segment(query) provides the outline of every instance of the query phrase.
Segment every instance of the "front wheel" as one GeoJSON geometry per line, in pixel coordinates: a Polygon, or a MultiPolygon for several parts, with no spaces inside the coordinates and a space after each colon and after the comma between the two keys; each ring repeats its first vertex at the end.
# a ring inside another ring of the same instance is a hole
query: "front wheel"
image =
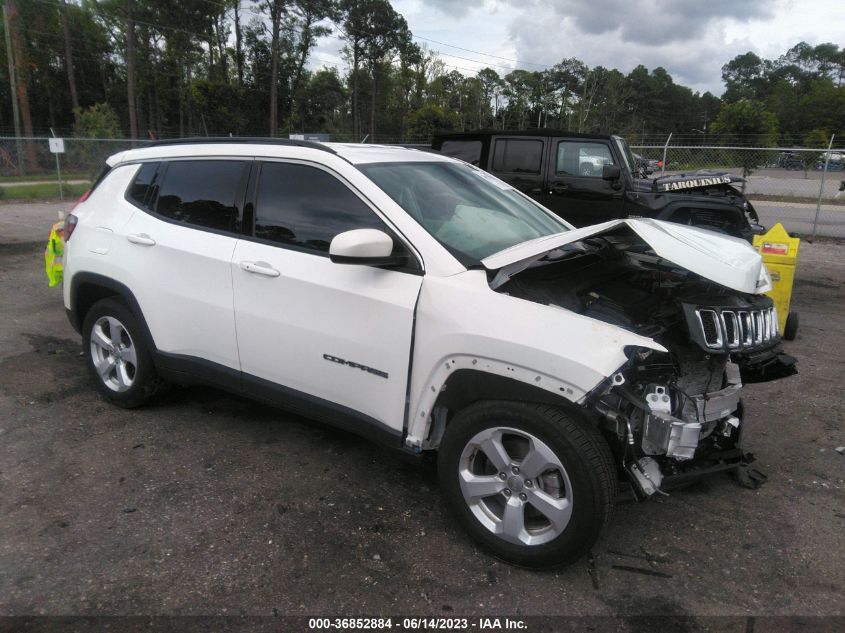
{"type": "Polygon", "coordinates": [[[615,474],[609,448],[599,433],[591,426],[555,408],[543,405],[492,401],[473,404],[457,414],[447,428],[438,458],[439,479],[446,501],[470,535],[493,554],[512,564],[534,568],[552,568],[572,563],[589,551],[610,516],[616,486],[615,474]]]}

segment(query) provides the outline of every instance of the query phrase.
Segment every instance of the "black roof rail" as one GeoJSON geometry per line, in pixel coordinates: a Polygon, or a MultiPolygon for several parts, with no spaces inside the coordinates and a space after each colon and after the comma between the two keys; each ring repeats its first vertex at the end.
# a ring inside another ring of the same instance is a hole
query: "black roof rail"
{"type": "Polygon", "coordinates": [[[173,145],[210,144],[224,144],[228,143],[237,144],[261,144],[305,147],[328,152],[334,154],[338,153],[333,149],[328,147],[322,143],[313,141],[267,137],[191,137],[187,138],[164,139],[146,143],[142,147],[155,147],[173,145]]]}
{"type": "Polygon", "coordinates": [[[600,134],[571,132],[564,130],[545,128],[528,128],[519,130],[507,130],[485,129],[473,130],[462,132],[436,130],[433,135],[434,137],[443,138],[449,137],[455,139],[463,138],[497,136],[535,136],[566,137],[607,140],[616,135],[612,134],[602,133],[600,134]]]}

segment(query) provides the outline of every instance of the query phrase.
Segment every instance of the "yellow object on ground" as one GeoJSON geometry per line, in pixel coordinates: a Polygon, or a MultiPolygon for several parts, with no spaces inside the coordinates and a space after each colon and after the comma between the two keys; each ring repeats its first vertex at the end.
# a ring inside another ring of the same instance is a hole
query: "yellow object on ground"
{"type": "Polygon", "coordinates": [[[773,299],[777,311],[779,327],[779,333],[783,336],[787,324],[800,240],[789,235],[781,224],[777,222],[766,234],[753,237],[753,247],[760,252],[764,263],[772,278],[773,288],[767,295],[773,299]]]}
{"type": "Polygon", "coordinates": [[[64,227],[64,222],[60,221],[52,226],[48,242],[45,251],[45,271],[48,278],[49,287],[53,287],[61,283],[63,279],[64,227]]]}

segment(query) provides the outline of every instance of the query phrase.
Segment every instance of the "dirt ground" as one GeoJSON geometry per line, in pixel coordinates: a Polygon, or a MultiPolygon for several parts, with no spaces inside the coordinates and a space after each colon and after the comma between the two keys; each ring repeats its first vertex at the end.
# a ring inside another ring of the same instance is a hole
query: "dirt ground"
{"type": "Polygon", "coordinates": [[[561,571],[540,573],[509,567],[478,550],[444,509],[433,468],[375,446],[357,437],[208,388],[174,389],[150,407],[125,412],[100,400],[85,372],[79,337],[66,322],[59,288],[48,289],[43,271],[43,244],[54,210],[32,207],[34,232],[0,227],[0,616],[231,615],[323,615],[706,616],[845,616],[845,457],[834,449],[845,445],[845,401],[841,382],[845,373],[845,242],[802,243],[793,307],[801,314],[800,336],[785,347],[800,361],[798,377],[747,387],[745,448],[755,453],[770,481],[757,491],[740,488],[724,475],[644,504],[620,499],[608,529],[594,549],[594,557],[561,571]]]}

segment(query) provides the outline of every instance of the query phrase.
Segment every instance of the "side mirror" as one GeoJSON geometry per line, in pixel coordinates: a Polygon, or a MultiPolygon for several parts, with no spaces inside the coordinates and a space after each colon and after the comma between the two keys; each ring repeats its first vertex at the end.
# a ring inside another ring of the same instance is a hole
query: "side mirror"
{"type": "Polygon", "coordinates": [[[602,168],[602,179],[610,181],[617,180],[621,177],[621,170],[619,166],[615,165],[611,165],[605,164],[602,168]]]}
{"type": "Polygon", "coordinates": [[[332,239],[329,250],[330,259],[333,263],[377,266],[382,265],[389,265],[399,263],[399,258],[392,256],[394,246],[393,239],[382,231],[374,229],[357,229],[344,232],[337,235],[332,239]]]}

